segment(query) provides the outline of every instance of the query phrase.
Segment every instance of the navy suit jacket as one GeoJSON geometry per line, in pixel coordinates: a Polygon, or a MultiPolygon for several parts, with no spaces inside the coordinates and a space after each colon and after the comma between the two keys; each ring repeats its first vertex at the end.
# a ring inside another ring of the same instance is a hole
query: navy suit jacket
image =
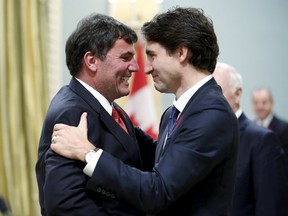
{"type": "Polygon", "coordinates": [[[134,168],[127,166],[107,152],[103,152],[88,184],[88,188],[101,194],[101,190],[108,191],[115,194],[116,198],[124,199],[142,210],[159,215],[180,215],[182,216],[191,215],[195,216],[200,215],[210,216],[223,215],[229,215],[231,208],[234,185],[236,164],[237,148],[239,137],[239,131],[237,119],[226,100],[223,96],[220,88],[213,78],[202,86],[191,98],[181,114],[172,133],[166,142],[164,151],[161,150],[167,131],[167,124],[169,119],[170,107],[162,116],[160,125],[159,136],[156,153],[156,162],[152,172],[143,172],[134,168]]]}
{"type": "Polygon", "coordinates": [[[240,137],[240,142],[238,150],[237,172],[236,177],[235,193],[233,201],[233,216],[288,216],[288,167],[287,158],[281,146],[281,144],[277,136],[271,131],[258,125],[254,122],[250,120],[243,114],[239,117],[240,137]]]}
{"type": "Polygon", "coordinates": [[[268,128],[276,133],[279,137],[285,152],[288,156],[288,122],[286,122],[280,119],[274,115],[271,122],[268,127],[268,128]]]}
{"type": "Polygon", "coordinates": [[[53,152],[50,148],[51,140],[51,136],[53,132],[53,126],[57,123],[63,123],[75,126],[79,123],[80,116],[84,111],[88,113],[88,138],[90,142],[95,144],[115,157],[119,159],[124,163],[142,169],[151,169],[154,163],[153,153],[155,148],[142,147],[143,142],[137,142],[137,136],[143,136],[141,130],[136,137],[135,129],[126,113],[116,104],[113,104],[119,112],[129,132],[129,135],[123,130],[101,105],[95,97],[74,78],[72,78],[69,86],[62,87],[51,102],[43,125],[41,137],[39,143],[38,156],[39,156],[36,167],[36,172],[39,190],[39,196],[42,215],[83,215],[87,216],[91,215],[145,215],[123,201],[112,199],[110,193],[105,193],[101,196],[97,193],[86,190],[86,185],[89,178],[83,173],[84,163],[79,161],[67,159],[53,152]],[[142,156],[139,149],[144,149],[147,151],[142,151],[142,156]]]}

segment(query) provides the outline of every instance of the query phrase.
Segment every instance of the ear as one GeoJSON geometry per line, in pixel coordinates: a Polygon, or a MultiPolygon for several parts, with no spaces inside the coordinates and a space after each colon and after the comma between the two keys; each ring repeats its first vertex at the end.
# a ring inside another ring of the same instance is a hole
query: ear
{"type": "Polygon", "coordinates": [[[240,104],[242,92],[243,91],[241,87],[238,87],[235,93],[237,99],[236,99],[238,104],[240,104]]]}
{"type": "Polygon", "coordinates": [[[241,87],[238,87],[236,91],[236,95],[241,97],[242,93],[242,91],[243,91],[241,87]]]}
{"type": "Polygon", "coordinates": [[[89,68],[92,71],[96,71],[97,69],[97,57],[95,57],[91,51],[89,51],[85,53],[83,59],[85,67],[89,68]]]}
{"type": "Polygon", "coordinates": [[[176,52],[177,52],[177,57],[178,57],[180,62],[184,62],[185,60],[189,60],[190,56],[190,52],[188,48],[183,46],[182,46],[178,48],[176,52]]]}

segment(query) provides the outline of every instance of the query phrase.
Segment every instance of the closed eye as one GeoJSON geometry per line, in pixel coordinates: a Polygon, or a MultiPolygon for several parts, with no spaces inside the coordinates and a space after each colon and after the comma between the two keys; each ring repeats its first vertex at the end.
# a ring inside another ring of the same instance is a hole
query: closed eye
{"type": "Polygon", "coordinates": [[[134,57],[135,56],[131,53],[127,53],[120,56],[120,57],[124,62],[128,62],[132,60],[134,57]]]}

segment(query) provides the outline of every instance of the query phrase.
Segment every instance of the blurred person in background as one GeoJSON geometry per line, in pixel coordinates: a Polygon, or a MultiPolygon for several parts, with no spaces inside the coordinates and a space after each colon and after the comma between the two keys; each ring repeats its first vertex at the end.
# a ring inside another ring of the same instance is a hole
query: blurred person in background
{"type": "Polygon", "coordinates": [[[269,88],[267,87],[257,87],[259,88],[255,88],[252,92],[252,99],[253,109],[256,116],[256,120],[255,118],[256,123],[273,131],[279,136],[280,140],[285,151],[288,156],[288,122],[276,116],[273,110],[274,104],[274,100],[271,92],[269,88]]]}
{"type": "Polygon", "coordinates": [[[238,149],[238,157],[236,175],[235,193],[233,199],[232,216],[288,216],[288,160],[281,146],[279,139],[276,134],[269,130],[258,125],[253,121],[248,119],[241,108],[241,98],[243,90],[242,83],[242,78],[235,68],[225,63],[218,62],[213,75],[217,82],[221,87],[224,95],[238,118],[240,130],[240,143],[238,149]]]}
{"type": "Polygon", "coordinates": [[[3,215],[4,216],[11,216],[11,213],[5,200],[4,197],[3,198],[0,194],[0,211],[3,215]]]}

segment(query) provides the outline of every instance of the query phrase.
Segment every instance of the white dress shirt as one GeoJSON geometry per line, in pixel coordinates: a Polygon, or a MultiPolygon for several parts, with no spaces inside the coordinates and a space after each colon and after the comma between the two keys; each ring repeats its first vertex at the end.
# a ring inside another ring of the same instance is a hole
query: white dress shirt
{"type": "Polygon", "coordinates": [[[273,113],[271,113],[263,120],[257,119],[256,122],[257,124],[266,128],[268,128],[268,127],[270,124],[273,118],[273,113]]]}

